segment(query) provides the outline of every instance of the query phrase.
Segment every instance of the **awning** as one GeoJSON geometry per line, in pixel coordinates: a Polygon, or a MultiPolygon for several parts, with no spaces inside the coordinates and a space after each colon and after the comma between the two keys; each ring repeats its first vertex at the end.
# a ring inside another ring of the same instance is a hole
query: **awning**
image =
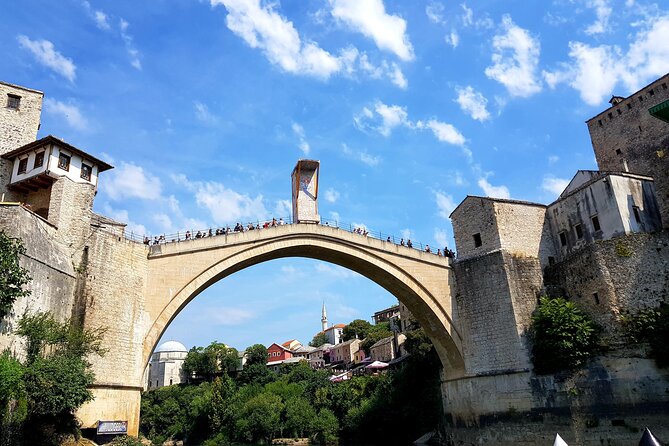
{"type": "Polygon", "coordinates": [[[669,99],[649,109],[649,113],[653,116],[664,121],[669,123],[669,99]]]}

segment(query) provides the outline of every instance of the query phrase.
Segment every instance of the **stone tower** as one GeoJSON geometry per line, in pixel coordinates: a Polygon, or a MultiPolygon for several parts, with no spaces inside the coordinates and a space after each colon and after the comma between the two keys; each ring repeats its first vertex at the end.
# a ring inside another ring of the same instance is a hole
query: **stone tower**
{"type": "Polygon", "coordinates": [[[669,123],[666,116],[669,105],[669,73],[626,98],[614,96],[610,102],[612,106],[587,121],[588,128],[598,165],[600,171],[627,172],[654,177],[657,199],[662,217],[662,223],[665,228],[669,228],[669,123]]]}
{"type": "Polygon", "coordinates": [[[292,181],[292,199],[293,223],[320,223],[320,218],[318,214],[318,208],[317,199],[318,195],[319,161],[313,160],[299,160],[296,165],[291,175],[292,181]]]}
{"type": "MultiPolygon", "coordinates": [[[[43,92],[0,81],[0,156],[28,143],[35,141],[39,130],[43,96],[43,92]]],[[[17,201],[16,194],[8,190],[7,186],[10,181],[12,162],[0,157],[0,201],[17,201]]]]}

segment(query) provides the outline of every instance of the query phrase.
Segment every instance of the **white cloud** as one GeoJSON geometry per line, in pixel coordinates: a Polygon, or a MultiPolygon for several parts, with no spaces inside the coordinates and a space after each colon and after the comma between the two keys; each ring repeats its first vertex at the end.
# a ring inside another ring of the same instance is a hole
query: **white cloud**
{"type": "Polygon", "coordinates": [[[102,29],[103,30],[110,30],[110,24],[109,24],[107,15],[103,12],[98,10],[94,12],[94,19],[98,28],[102,29]]]}
{"type": "Polygon", "coordinates": [[[218,120],[217,116],[216,116],[210,112],[206,104],[198,101],[194,101],[194,106],[195,114],[198,120],[206,124],[211,125],[216,124],[218,120]]]}
{"type": "Polygon", "coordinates": [[[559,156],[555,155],[550,155],[548,158],[548,160],[549,164],[553,164],[559,161],[559,156]]]}
{"type": "Polygon", "coordinates": [[[459,35],[455,29],[451,30],[450,34],[445,36],[444,41],[453,48],[457,48],[459,44],[460,38],[459,40],[459,35]]]}
{"type": "MultiPolygon", "coordinates": [[[[432,131],[434,135],[439,141],[461,146],[465,145],[466,139],[453,125],[433,119],[428,120],[427,122],[419,121],[414,122],[409,119],[406,108],[398,105],[390,105],[377,101],[373,111],[366,107],[363,108],[361,112],[354,117],[354,123],[361,131],[374,130],[387,137],[392,133],[393,129],[400,127],[422,130],[428,129],[432,131]]],[[[471,155],[467,148],[465,150],[466,154],[471,155]]]]}
{"type": "Polygon", "coordinates": [[[174,232],[179,228],[175,228],[173,224],[170,216],[164,213],[157,213],[152,216],[153,221],[158,225],[158,229],[164,233],[169,233],[174,232]]]}
{"type": "Polygon", "coordinates": [[[431,130],[435,136],[439,141],[461,146],[465,144],[466,140],[465,138],[453,125],[432,119],[424,123],[421,121],[416,122],[416,127],[420,129],[426,128],[431,130]]]}
{"type": "Polygon", "coordinates": [[[473,10],[466,5],[467,4],[463,3],[462,2],[461,7],[463,10],[463,14],[461,18],[464,26],[470,26],[474,24],[473,16],[473,10]]]}
{"type": "Polygon", "coordinates": [[[464,186],[468,185],[468,183],[460,171],[456,170],[451,174],[449,176],[450,181],[455,185],[458,186],[464,186]]]}
{"type": "Polygon", "coordinates": [[[349,157],[361,162],[371,167],[375,167],[381,161],[381,157],[371,155],[363,150],[354,150],[349,147],[345,144],[342,144],[343,153],[349,157]]]}
{"type": "Polygon", "coordinates": [[[136,223],[130,220],[128,211],[120,209],[113,209],[109,204],[105,204],[103,207],[104,214],[117,221],[127,224],[126,229],[126,233],[134,235],[144,236],[149,234],[149,233],[144,225],[136,223]]]}
{"type": "Polygon", "coordinates": [[[298,123],[292,123],[292,129],[295,134],[299,139],[299,144],[298,146],[302,152],[306,155],[308,155],[310,151],[310,146],[306,139],[304,128],[298,123]]]}
{"type": "Polygon", "coordinates": [[[406,21],[399,16],[387,14],[382,0],[329,0],[332,16],[345,23],[352,29],[372,39],[380,49],[392,52],[403,61],[411,61],[414,57],[413,48],[406,33],[406,21]]]}
{"type": "Polygon", "coordinates": [[[276,218],[283,218],[286,222],[290,219],[292,219],[292,204],[290,200],[277,200],[274,211],[276,218]]]}
{"type": "Polygon", "coordinates": [[[126,47],[126,51],[130,58],[130,65],[139,70],[143,69],[139,58],[140,54],[134,45],[133,38],[127,31],[129,24],[127,21],[121,18],[119,22],[119,26],[122,38],[126,47]]]}
{"type": "Polygon", "coordinates": [[[486,178],[480,178],[478,182],[479,187],[484,191],[485,195],[489,197],[495,198],[510,199],[510,194],[509,190],[505,185],[498,186],[494,186],[489,183],[486,178]]]}
{"type": "Polygon", "coordinates": [[[612,9],[609,0],[586,0],[586,6],[595,10],[596,16],[596,21],[587,27],[585,31],[588,35],[600,34],[609,31],[609,20],[612,13],[612,9]]]}
{"type": "Polygon", "coordinates": [[[338,278],[348,278],[355,277],[358,275],[352,271],[337,265],[329,264],[321,262],[315,264],[314,269],[319,273],[326,274],[338,278]]]}
{"type": "Polygon", "coordinates": [[[221,183],[212,181],[208,182],[191,181],[184,175],[173,175],[172,180],[181,185],[194,194],[195,201],[199,206],[208,210],[215,223],[219,225],[230,224],[237,222],[247,222],[267,219],[268,213],[264,205],[263,196],[258,194],[254,199],[248,195],[239,193],[231,189],[227,188],[221,183]]]}
{"type": "Polygon", "coordinates": [[[431,1],[425,8],[425,12],[429,20],[434,23],[439,24],[443,24],[444,20],[443,13],[444,15],[445,8],[443,4],[439,2],[431,1]]]}
{"type": "Polygon", "coordinates": [[[411,238],[413,233],[413,231],[407,228],[402,230],[401,231],[401,237],[404,238],[405,241],[411,238]]]}
{"type": "Polygon", "coordinates": [[[382,120],[382,123],[378,130],[383,136],[389,136],[392,131],[392,129],[398,126],[412,126],[408,120],[408,115],[405,107],[403,107],[396,105],[387,105],[381,102],[377,102],[375,105],[375,110],[380,116],[382,120]]]}
{"type": "Polygon", "coordinates": [[[76,67],[72,60],[63,56],[61,53],[56,50],[54,44],[47,40],[32,40],[24,35],[19,35],[17,39],[21,47],[30,51],[39,63],[51,69],[71,82],[74,82],[76,75],[76,67]]]}
{"type": "Polygon", "coordinates": [[[492,60],[493,64],[485,69],[486,76],[504,85],[511,96],[528,97],[541,91],[541,84],[537,74],[540,51],[540,44],[538,39],[530,35],[528,31],[516,25],[508,14],[502,18],[501,33],[494,36],[492,44],[493,48],[492,60]]]}
{"type": "Polygon", "coordinates": [[[464,2],[460,6],[462,7],[463,13],[461,19],[463,26],[468,27],[473,27],[477,29],[489,29],[494,27],[494,22],[486,15],[480,18],[474,19],[474,13],[472,9],[468,7],[464,2]]]}
{"type": "Polygon", "coordinates": [[[654,16],[641,25],[639,31],[634,35],[627,51],[618,46],[606,45],[593,46],[580,42],[569,42],[571,61],[561,64],[557,70],[543,73],[547,83],[552,89],[561,83],[565,83],[579,92],[582,100],[590,105],[599,105],[612,94],[615,87],[620,84],[629,91],[636,91],[651,80],[669,71],[669,36],[669,15],[654,16]]]}
{"type": "Polygon", "coordinates": [[[407,89],[408,82],[400,68],[395,62],[390,63],[384,60],[378,65],[373,64],[365,52],[361,52],[352,46],[342,51],[340,58],[343,64],[343,71],[348,75],[353,75],[357,70],[375,79],[380,79],[384,78],[388,79],[397,86],[403,89],[407,89]]]}
{"type": "Polygon", "coordinates": [[[340,220],[340,214],[337,212],[333,211],[331,212],[330,213],[330,219],[334,220],[335,222],[339,222],[340,220]]]}
{"type": "Polygon", "coordinates": [[[103,189],[112,200],[119,200],[129,198],[136,198],[148,200],[155,200],[161,198],[161,183],[159,179],[147,172],[141,167],[131,163],[122,162],[120,166],[111,171],[109,176],[102,184],[103,189]]]}
{"type": "Polygon", "coordinates": [[[63,119],[73,128],[80,131],[84,131],[88,129],[88,122],[82,114],[77,106],[71,103],[67,104],[63,102],[50,98],[46,98],[44,101],[44,109],[46,113],[61,117],[63,119]]]}
{"type": "Polygon", "coordinates": [[[448,246],[448,235],[446,231],[439,229],[435,229],[434,234],[434,238],[439,248],[448,246]]]}
{"type": "Polygon", "coordinates": [[[336,190],[332,188],[328,188],[325,192],[324,196],[325,200],[329,202],[330,203],[334,203],[339,199],[340,195],[340,193],[336,190]]]}
{"type": "Polygon", "coordinates": [[[455,209],[456,205],[451,195],[448,195],[438,190],[435,194],[435,198],[439,216],[446,219],[449,218],[450,213],[455,209]]]}
{"type": "Polygon", "coordinates": [[[271,63],[290,73],[314,76],[321,78],[327,78],[341,69],[342,65],[339,59],[312,42],[303,42],[293,24],[274,10],[275,3],[269,3],[262,7],[259,0],[211,0],[211,6],[223,5],[228,11],[226,22],[228,28],[244,40],[250,47],[262,50],[271,63]]]}
{"type": "Polygon", "coordinates": [[[552,194],[556,196],[560,195],[571,181],[568,179],[557,178],[553,176],[549,175],[544,177],[541,186],[543,190],[552,194]]]}
{"type": "Polygon", "coordinates": [[[237,308],[209,308],[206,313],[208,318],[213,319],[218,325],[225,326],[232,326],[244,324],[255,317],[254,313],[245,309],[237,308]]]}
{"type": "Polygon", "coordinates": [[[475,120],[484,121],[490,119],[490,114],[486,108],[487,100],[481,93],[474,90],[470,85],[465,88],[458,88],[456,89],[458,96],[456,100],[462,110],[475,120]]]}

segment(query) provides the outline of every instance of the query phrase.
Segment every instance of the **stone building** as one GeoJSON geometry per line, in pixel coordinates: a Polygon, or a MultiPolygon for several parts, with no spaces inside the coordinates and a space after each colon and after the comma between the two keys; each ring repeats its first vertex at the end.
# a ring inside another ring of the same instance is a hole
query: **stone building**
{"type": "Polygon", "coordinates": [[[345,341],[333,346],[330,350],[330,362],[334,364],[341,363],[345,367],[347,367],[355,361],[355,355],[360,349],[361,340],[357,339],[351,339],[353,340],[345,341]]]}
{"type": "Polygon", "coordinates": [[[183,365],[188,352],[185,346],[179,342],[175,341],[167,341],[157,347],[150,359],[147,376],[147,380],[145,384],[146,389],[153,389],[185,382],[187,377],[183,373],[183,365]]]}
{"type": "Polygon", "coordinates": [[[400,315],[400,311],[399,304],[397,304],[385,309],[375,312],[372,318],[375,324],[378,324],[384,322],[389,322],[392,318],[396,318],[400,315]]]}
{"type": "Polygon", "coordinates": [[[661,77],[645,87],[625,98],[614,95],[610,102],[611,106],[586,122],[588,127],[598,166],[601,171],[628,172],[654,178],[664,227],[669,229],[669,134],[667,127],[669,104],[669,74],[661,77]]]}
{"type": "Polygon", "coordinates": [[[389,362],[400,356],[400,348],[403,344],[406,338],[405,334],[398,334],[396,340],[394,336],[389,336],[378,341],[370,347],[370,357],[372,361],[376,361],[389,362]]]}

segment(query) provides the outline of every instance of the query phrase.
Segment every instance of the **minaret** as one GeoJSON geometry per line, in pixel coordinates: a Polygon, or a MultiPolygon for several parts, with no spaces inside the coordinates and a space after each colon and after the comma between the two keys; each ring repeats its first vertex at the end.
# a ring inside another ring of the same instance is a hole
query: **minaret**
{"type": "Polygon", "coordinates": [[[322,331],[325,331],[327,328],[327,317],[325,304],[323,301],[322,312],[322,320],[321,318],[322,326],[322,331]]]}

